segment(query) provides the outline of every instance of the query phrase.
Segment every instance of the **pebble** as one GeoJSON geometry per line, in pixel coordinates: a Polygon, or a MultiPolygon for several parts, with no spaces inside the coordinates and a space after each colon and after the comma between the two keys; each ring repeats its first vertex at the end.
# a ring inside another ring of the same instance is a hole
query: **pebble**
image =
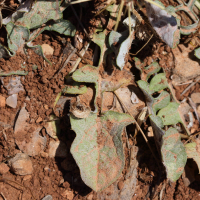
{"type": "Polygon", "coordinates": [[[23,181],[29,180],[32,176],[33,175],[26,175],[23,177],[23,181]]]}
{"type": "Polygon", "coordinates": [[[4,97],[0,95],[0,107],[5,107],[6,103],[6,101],[5,97],[4,97]]]}
{"type": "Polygon", "coordinates": [[[53,200],[53,197],[50,195],[48,195],[46,196],[41,200],[53,200]]]}
{"type": "Polygon", "coordinates": [[[13,94],[6,99],[6,104],[12,108],[16,108],[17,106],[17,96],[19,95],[15,94],[13,94]]]}
{"type": "Polygon", "coordinates": [[[41,46],[44,54],[47,55],[53,55],[54,51],[54,50],[50,45],[46,44],[42,44],[41,46]]]}
{"type": "Polygon", "coordinates": [[[124,182],[123,181],[119,181],[118,184],[118,189],[121,190],[124,186],[124,182]]]}
{"type": "Polygon", "coordinates": [[[40,117],[38,117],[36,121],[36,123],[40,123],[43,119],[40,117]]]}
{"type": "Polygon", "coordinates": [[[2,175],[8,172],[10,169],[5,163],[1,163],[0,166],[0,174],[2,175]]]}
{"type": "Polygon", "coordinates": [[[41,157],[46,158],[48,157],[48,153],[47,153],[43,151],[41,151],[40,154],[41,157]]]}
{"type": "Polygon", "coordinates": [[[192,101],[197,104],[200,103],[200,93],[192,93],[191,96],[192,101]]]}
{"type": "Polygon", "coordinates": [[[73,191],[69,191],[68,190],[64,191],[61,195],[64,197],[67,197],[68,200],[73,200],[74,196],[74,195],[73,191]]]}
{"type": "Polygon", "coordinates": [[[28,155],[24,153],[19,153],[15,155],[15,157],[9,160],[8,163],[10,167],[12,172],[18,175],[27,175],[32,174],[33,170],[32,162],[28,155]]]}
{"type": "Polygon", "coordinates": [[[50,158],[58,157],[63,158],[67,157],[67,153],[68,153],[67,147],[65,143],[61,141],[50,141],[49,146],[49,153],[48,153],[50,158]]]}
{"type": "Polygon", "coordinates": [[[89,194],[87,197],[87,200],[92,200],[93,198],[93,194],[89,194]]]}

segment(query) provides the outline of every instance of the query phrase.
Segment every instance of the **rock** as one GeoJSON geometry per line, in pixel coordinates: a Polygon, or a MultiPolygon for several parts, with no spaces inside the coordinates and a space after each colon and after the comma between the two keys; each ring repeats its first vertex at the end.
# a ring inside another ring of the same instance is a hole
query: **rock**
{"type": "Polygon", "coordinates": [[[53,158],[55,157],[59,157],[63,158],[67,157],[68,152],[67,147],[65,143],[61,141],[50,141],[49,146],[49,157],[53,158]]]}
{"type": "Polygon", "coordinates": [[[13,94],[6,99],[6,103],[9,107],[14,108],[18,107],[17,106],[17,96],[19,95],[15,94],[13,94]]]}
{"type": "Polygon", "coordinates": [[[41,151],[43,151],[46,146],[47,139],[44,135],[44,137],[40,136],[40,134],[39,133],[42,127],[38,125],[36,127],[33,123],[33,125],[27,122],[28,119],[29,121],[29,114],[25,108],[25,105],[20,111],[16,122],[15,124],[14,135],[15,141],[20,150],[29,155],[30,156],[32,156],[39,155],[41,151]]]}
{"type": "Polygon", "coordinates": [[[174,82],[184,82],[190,79],[195,78],[200,75],[200,69],[199,64],[197,60],[194,55],[193,48],[193,47],[191,48],[190,44],[187,48],[185,45],[181,44],[176,47],[177,48],[172,49],[173,55],[174,53],[175,63],[175,67],[173,71],[173,74],[177,75],[175,76],[177,80],[174,82]],[[190,54],[192,54],[193,55],[192,59],[190,54]]]}
{"type": "Polygon", "coordinates": [[[53,200],[53,197],[50,195],[48,195],[46,196],[41,200],[53,200]]]}
{"type": "Polygon", "coordinates": [[[122,189],[124,186],[124,182],[123,181],[119,181],[118,184],[118,189],[121,190],[122,190],[122,189]]]}
{"type": "Polygon", "coordinates": [[[11,78],[10,77],[9,82],[6,86],[4,85],[5,87],[8,91],[8,95],[17,94],[21,91],[24,91],[24,88],[22,84],[20,79],[22,78],[20,76],[16,76],[11,78]]]}
{"type": "Polygon", "coordinates": [[[192,93],[191,96],[192,101],[197,104],[199,104],[200,102],[200,93],[192,93]]]}
{"type": "Polygon", "coordinates": [[[43,119],[40,117],[38,117],[36,121],[36,123],[40,123],[43,119]]]}
{"type": "Polygon", "coordinates": [[[68,190],[64,191],[61,195],[65,198],[65,197],[69,200],[73,200],[74,196],[74,195],[73,191],[69,191],[68,190]]]}
{"type": "Polygon", "coordinates": [[[19,153],[15,155],[15,157],[9,160],[8,163],[10,167],[12,172],[18,175],[27,175],[32,174],[33,170],[32,162],[28,155],[24,153],[19,153]]]}
{"type": "Polygon", "coordinates": [[[26,175],[23,177],[23,181],[29,180],[32,176],[33,175],[26,175]]]}
{"type": "Polygon", "coordinates": [[[53,55],[54,51],[54,50],[50,45],[46,44],[42,44],[41,46],[44,54],[47,55],[53,55]]]}
{"type": "Polygon", "coordinates": [[[41,157],[46,158],[48,157],[48,153],[47,153],[43,151],[41,151],[40,154],[41,157]]]}
{"type": "Polygon", "coordinates": [[[0,107],[5,107],[6,103],[6,98],[0,95],[0,107]]]}
{"type": "Polygon", "coordinates": [[[2,175],[8,172],[10,169],[5,163],[1,163],[0,166],[0,174],[2,175]]]}
{"type": "Polygon", "coordinates": [[[89,194],[86,199],[88,200],[92,200],[93,198],[93,194],[89,194]]]}

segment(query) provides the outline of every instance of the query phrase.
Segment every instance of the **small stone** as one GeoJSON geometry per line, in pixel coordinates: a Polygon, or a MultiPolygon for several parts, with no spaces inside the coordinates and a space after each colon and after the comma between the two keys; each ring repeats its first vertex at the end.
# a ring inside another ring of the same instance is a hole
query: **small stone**
{"type": "Polygon", "coordinates": [[[70,185],[67,181],[63,183],[62,186],[67,189],[68,187],[69,189],[70,185]]]}
{"type": "Polygon", "coordinates": [[[192,93],[191,96],[192,101],[197,104],[200,103],[200,93],[192,93]]]}
{"type": "Polygon", "coordinates": [[[49,146],[49,156],[50,158],[59,157],[63,158],[67,157],[67,153],[68,153],[67,147],[65,143],[61,141],[50,141],[49,146]]]}
{"type": "Polygon", "coordinates": [[[26,175],[23,177],[23,181],[29,180],[32,176],[33,175],[26,175]]]}
{"type": "Polygon", "coordinates": [[[6,103],[6,98],[0,95],[0,107],[5,107],[6,103]]]}
{"type": "Polygon", "coordinates": [[[17,96],[19,95],[15,94],[13,94],[6,99],[6,103],[9,107],[14,108],[18,107],[17,106],[17,96]]]}
{"type": "Polygon", "coordinates": [[[121,190],[124,186],[124,182],[123,181],[119,181],[118,184],[118,189],[121,190]]]}
{"type": "Polygon", "coordinates": [[[192,135],[196,130],[195,128],[191,128],[191,131],[190,131],[192,135]]]}
{"type": "Polygon", "coordinates": [[[153,137],[154,136],[152,126],[149,126],[148,129],[147,136],[149,137],[153,137]]]}
{"type": "Polygon", "coordinates": [[[40,117],[38,117],[36,121],[36,123],[40,123],[43,119],[40,117]]]}
{"type": "Polygon", "coordinates": [[[48,157],[48,153],[47,153],[43,151],[40,152],[41,157],[46,158],[48,157]]]}
{"type": "Polygon", "coordinates": [[[32,174],[33,170],[32,162],[28,155],[24,153],[19,153],[15,155],[15,157],[9,160],[8,163],[11,169],[11,171],[18,175],[27,175],[32,174]]]}
{"type": "Polygon", "coordinates": [[[46,196],[41,200],[53,200],[53,197],[50,195],[48,195],[46,196]]]}
{"type": "Polygon", "coordinates": [[[93,198],[93,194],[89,194],[87,197],[87,200],[92,200],[93,198]]]}
{"type": "Polygon", "coordinates": [[[47,111],[49,107],[47,107],[49,106],[45,104],[44,107],[47,111]]]}
{"type": "Polygon", "coordinates": [[[68,199],[69,200],[73,200],[74,196],[74,195],[73,191],[69,191],[67,190],[65,191],[61,194],[63,197],[68,199]]]}
{"type": "Polygon", "coordinates": [[[50,45],[46,44],[42,44],[41,46],[44,54],[47,55],[53,55],[54,51],[54,50],[50,45]]]}
{"type": "Polygon", "coordinates": [[[4,163],[1,163],[0,166],[0,173],[1,175],[4,174],[8,172],[10,168],[4,163]]]}
{"type": "Polygon", "coordinates": [[[59,185],[62,185],[64,182],[64,178],[62,178],[59,183],[59,185]]]}

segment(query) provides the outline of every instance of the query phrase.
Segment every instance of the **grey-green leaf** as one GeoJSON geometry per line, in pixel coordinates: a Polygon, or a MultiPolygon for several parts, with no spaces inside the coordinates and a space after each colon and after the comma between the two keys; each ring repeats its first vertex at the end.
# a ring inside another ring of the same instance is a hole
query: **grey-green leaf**
{"type": "Polygon", "coordinates": [[[30,33],[28,29],[28,28],[21,26],[14,25],[14,23],[13,22],[9,22],[6,26],[6,29],[8,34],[7,38],[8,42],[8,47],[10,51],[11,51],[14,56],[16,52],[21,46],[23,46],[24,45],[26,41],[28,41],[30,33]]]}
{"type": "Polygon", "coordinates": [[[175,128],[169,128],[163,137],[163,144],[161,150],[163,162],[164,166],[165,165],[167,173],[167,178],[168,178],[172,181],[176,181],[180,177],[184,170],[185,165],[187,160],[187,156],[186,151],[182,142],[181,143],[181,138],[179,133],[178,132],[175,128]]]}
{"type": "Polygon", "coordinates": [[[28,28],[29,29],[34,29],[39,27],[43,24],[50,20],[57,20],[62,18],[62,14],[56,1],[36,1],[34,4],[34,5],[30,12],[24,14],[23,17],[18,19],[17,21],[17,25],[20,25],[28,28]]]}
{"type": "Polygon", "coordinates": [[[107,111],[102,117],[99,117],[95,114],[90,114],[87,118],[83,119],[78,119],[71,115],[70,120],[72,129],[76,132],[76,137],[71,147],[71,152],[80,169],[82,179],[85,183],[87,185],[97,192],[107,187],[119,178],[124,167],[125,162],[124,157],[122,141],[121,135],[124,127],[133,122],[133,118],[126,114],[119,113],[111,111],[107,111]]]}
{"type": "Polygon", "coordinates": [[[180,122],[181,123],[183,123],[179,113],[178,110],[179,104],[175,102],[170,102],[166,107],[162,109],[158,112],[158,116],[161,117],[162,120],[164,125],[171,125],[176,124],[180,122]]]}
{"type": "Polygon", "coordinates": [[[164,89],[168,87],[168,83],[164,73],[160,73],[158,74],[152,78],[151,83],[150,81],[149,89],[155,91],[153,92],[157,92],[164,89]]]}

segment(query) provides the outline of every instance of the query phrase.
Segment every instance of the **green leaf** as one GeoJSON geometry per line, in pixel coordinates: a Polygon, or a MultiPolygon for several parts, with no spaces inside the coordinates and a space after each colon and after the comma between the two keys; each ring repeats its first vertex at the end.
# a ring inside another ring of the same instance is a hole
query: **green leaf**
{"type": "Polygon", "coordinates": [[[30,12],[24,14],[23,17],[20,18],[16,21],[18,26],[19,25],[29,28],[27,29],[33,29],[41,27],[41,25],[45,23],[50,20],[57,20],[62,18],[62,14],[56,1],[36,1],[34,4],[34,5],[30,12]]]}
{"type": "Polygon", "coordinates": [[[153,106],[153,110],[156,115],[156,113],[157,111],[167,106],[170,102],[170,94],[168,92],[164,91],[163,90],[157,98],[154,98],[154,102],[152,108],[153,106]]]}
{"type": "Polygon", "coordinates": [[[155,92],[157,92],[164,89],[168,87],[168,83],[164,73],[159,73],[161,74],[158,74],[152,78],[151,83],[150,81],[149,89],[155,92]]]}
{"type": "Polygon", "coordinates": [[[83,94],[87,92],[87,87],[85,85],[82,87],[80,87],[81,84],[76,82],[71,86],[66,86],[66,88],[64,88],[62,92],[64,93],[71,94],[83,94]]]}
{"type": "Polygon", "coordinates": [[[76,132],[76,137],[71,147],[71,152],[76,162],[80,169],[82,180],[90,187],[95,191],[100,191],[107,187],[119,178],[124,167],[125,160],[123,150],[122,140],[121,135],[124,127],[133,122],[133,118],[126,114],[119,113],[111,111],[107,111],[102,117],[99,117],[95,114],[90,114],[87,118],[83,119],[78,119],[71,115],[70,120],[72,129],[76,132]]]}
{"type": "Polygon", "coordinates": [[[162,119],[164,125],[171,125],[176,124],[180,122],[181,123],[183,123],[179,113],[178,110],[179,104],[174,102],[170,102],[167,106],[159,111],[157,115],[162,119]]]}
{"type": "Polygon", "coordinates": [[[131,49],[132,42],[134,38],[134,31],[132,31],[127,39],[122,42],[119,49],[119,52],[116,59],[116,63],[118,67],[122,70],[125,65],[127,61],[127,58],[130,47],[131,49]]]}
{"type": "Polygon", "coordinates": [[[62,19],[57,20],[56,22],[52,22],[45,30],[53,31],[57,32],[66,36],[70,36],[73,37],[75,35],[76,29],[75,27],[70,21],[62,19]]]}
{"type": "Polygon", "coordinates": [[[38,45],[32,46],[31,42],[43,32],[46,31],[55,31],[61,34],[63,34],[67,36],[74,36],[76,31],[75,27],[72,25],[70,21],[61,19],[55,22],[51,22],[50,24],[39,31],[39,34],[38,31],[32,33],[30,37],[31,39],[27,44],[28,47],[34,49],[35,53],[36,53],[41,56],[50,64],[52,63],[45,57],[45,56],[42,49],[41,45],[38,45]]]}
{"type": "Polygon", "coordinates": [[[200,47],[196,49],[195,48],[194,54],[195,52],[195,56],[199,59],[200,59],[200,47]]]}
{"type": "Polygon", "coordinates": [[[28,41],[30,33],[28,29],[28,28],[21,26],[14,25],[14,23],[10,22],[6,25],[6,29],[8,34],[7,38],[9,51],[10,50],[12,52],[13,56],[14,56],[17,50],[24,45],[26,41],[28,41]]]}
{"type": "Polygon", "coordinates": [[[161,68],[157,62],[154,62],[152,63],[148,66],[144,68],[145,74],[144,72],[141,76],[143,77],[140,79],[147,81],[149,81],[147,80],[151,77],[150,76],[160,71],[161,68]]]}
{"type": "Polygon", "coordinates": [[[93,34],[92,39],[93,42],[96,43],[100,48],[100,52],[101,50],[98,66],[100,66],[100,65],[103,61],[104,54],[106,50],[105,40],[106,36],[106,30],[102,31],[104,32],[98,33],[93,34]]]}
{"type": "Polygon", "coordinates": [[[21,71],[17,70],[19,71],[4,72],[0,72],[0,76],[5,76],[18,75],[26,75],[29,73],[25,71],[21,71]]]}
{"type": "Polygon", "coordinates": [[[109,35],[108,42],[110,47],[114,52],[116,51],[116,47],[115,47],[118,42],[119,44],[123,42],[128,36],[129,32],[127,29],[126,31],[125,31],[121,33],[115,32],[116,31],[111,31],[109,35]]]}
{"type": "Polygon", "coordinates": [[[176,181],[180,177],[184,170],[185,165],[187,160],[187,156],[186,151],[182,142],[181,143],[181,138],[179,133],[178,132],[175,128],[169,128],[163,137],[163,144],[161,150],[163,162],[164,166],[165,165],[167,173],[167,178],[168,178],[172,181],[176,181]]]}

